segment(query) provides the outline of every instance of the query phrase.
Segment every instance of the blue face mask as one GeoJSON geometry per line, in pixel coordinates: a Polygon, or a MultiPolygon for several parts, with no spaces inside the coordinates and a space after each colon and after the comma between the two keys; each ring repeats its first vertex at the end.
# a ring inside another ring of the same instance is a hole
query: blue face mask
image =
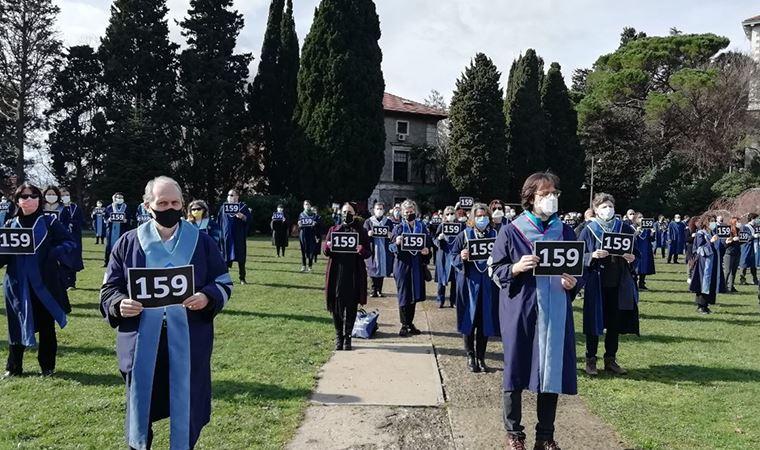
{"type": "Polygon", "coordinates": [[[710,222],[709,225],[710,230],[715,230],[717,226],[717,223],[715,222],[710,222]]]}
{"type": "Polygon", "coordinates": [[[481,216],[476,218],[475,223],[476,227],[480,230],[482,231],[483,230],[487,227],[490,222],[489,218],[486,216],[481,216]]]}

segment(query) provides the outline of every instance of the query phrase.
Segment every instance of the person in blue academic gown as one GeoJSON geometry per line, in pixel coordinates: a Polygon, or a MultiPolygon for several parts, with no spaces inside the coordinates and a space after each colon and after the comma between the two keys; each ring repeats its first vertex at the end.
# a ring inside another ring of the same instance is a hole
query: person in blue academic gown
{"type": "Polygon", "coordinates": [[[116,192],[112,197],[112,204],[106,207],[105,213],[106,229],[105,261],[103,267],[106,267],[112,250],[117,240],[131,228],[132,222],[130,218],[130,212],[127,206],[124,202],[124,195],[120,192],[116,192]],[[120,214],[118,220],[114,213],[120,214]]]}
{"type": "Polygon", "coordinates": [[[468,367],[471,372],[489,371],[484,360],[489,336],[500,336],[499,313],[499,298],[498,287],[488,274],[488,259],[472,261],[468,243],[474,239],[496,239],[497,233],[491,219],[491,212],[485,204],[476,203],[471,209],[467,227],[456,237],[451,249],[452,264],[456,271],[457,303],[457,331],[463,335],[468,367]]]}
{"type": "Polygon", "coordinates": [[[367,271],[372,283],[371,294],[372,298],[383,297],[382,293],[384,278],[392,276],[393,272],[393,257],[389,249],[389,237],[374,236],[372,229],[377,226],[388,227],[389,231],[393,231],[394,225],[387,216],[385,218],[385,205],[381,202],[376,202],[373,208],[373,216],[364,222],[364,228],[367,233],[370,240],[370,256],[366,262],[367,271]]]}
{"type": "Polygon", "coordinates": [[[489,209],[492,214],[492,226],[497,233],[498,233],[503,225],[509,222],[509,219],[505,219],[505,207],[502,201],[498,199],[493,199],[489,205],[489,209]]]}
{"type": "Polygon", "coordinates": [[[60,201],[61,195],[59,188],[51,185],[46,187],[43,191],[44,200],[43,213],[44,214],[55,218],[61,220],[64,225],[68,222],[68,219],[61,217],[64,211],[63,205],[60,201]]]}
{"type": "Polygon", "coordinates": [[[396,225],[391,236],[390,251],[396,255],[394,265],[394,278],[396,282],[401,326],[399,333],[402,337],[421,334],[421,331],[413,324],[416,310],[416,304],[425,300],[425,282],[431,280],[427,266],[429,262],[431,239],[422,221],[418,219],[418,211],[417,204],[411,200],[405,200],[401,205],[401,211],[402,219],[400,224],[396,225]],[[401,250],[402,236],[409,233],[424,234],[424,248],[420,251],[401,250]]]}
{"type": "Polygon", "coordinates": [[[285,257],[285,251],[288,246],[289,228],[290,223],[289,223],[285,214],[284,205],[280,204],[276,206],[276,210],[272,215],[270,223],[270,227],[272,231],[272,245],[276,247],[277,257],[285,257]]]}
{"type": "Polygon", "coordinates": [[[56,217],[43,215],[42,194],[39,188],[25,182],[15,190],[13,198],[18,207],[15,218],[9,220],[8,227],[32,229],[35,249],[33,254],[0,255],[0,267],[7,267],[4,283],[5,308],[8,321],[8,332],[9,354],[4,377],[23,375],[23,356],[26,348],[37,346],[35,333],[39,333],[38,358],[43,377],[54,374],[57,353],[56,322],[62,329],[67,323],[67,315],[71,310],[65,288],[61,283],[60,268],[73,262],[71,257],[76,245],[70,234],[56,217]]]}
{"type": "MultiPolygon", "coordinates": [[[[653,229],[645,229],[641,228],[641,221],[643,217],[643,213],[636,213],[633,222],[635,229],[635,235],[634,246],[638,252],[639,256],[636,260],[639,290],[647,290],[646,283],[646,276],[656,274],[653,248],[652,243],[655,239],[653,229]]],[[[655,222],[654,227],[658,226],[655,222]]]]}
{"type": "Polygon", "coordinates": [[[318,247],[318,225],[319,223],[318,216],[314,211],[309,200],[303,201],[303,210],[299,215],[298,219],[299,237],[302,265],[301,272],[311,272],[312,267],[316,250],[318,247]]]}
{"type": "Polygon", "coordinates": [[[712,214],[705,214],[699,218],[699,223],[694,242],[693,252],[694,256],[694,269],[689,286],[690,291],[695,293],[695,302],[697,306],[697,311],[702,314],[708,314],[712,311],[708,306],[716,303],[717,293],[721,292],[724,281],[721,266],[721,256],[722,241],[714,232],[716,225],[716,217],[712,214]]]}
{"type": "Polygon", "coordinates": [[[151,216],[148,209],[141,203],[136,206],[135,211],[135,223],[137,227],[151,220],[151,216]]]}
{"type": "Polygon", "coordinates": [[[668,234],[667,241],[669,250],[668,251],[668,257],[667,262],[670,263],[678,264],[678,256],[684,253],[686,244],[686,225],[681,220],[681,215],[676,214],[672,222],[668,226],[668,234]]]}
{"type": "Polygon", "coordinates": [[[593,376],[598,374],[596,365],[599,336],[605,334],[604,369],[612,374],[621,375],[627,372],[616,362],[620,334],[639,334],[638,291],[634,278],[637,251],[634,244],[633,253],[627,253],[620,256],[610,255],[608,251],[600,249],[605,231],[634,235],[634,229],[614,216],[614,198],[609,194],[597,193],[591,202],[595,212],[595,217],[581,234],[580,239],[586,242],[585,262],[588,273],[584,293],[583,318],[583,331],[586,336],[586,373],[593,376]]]}
{"type": "Polygon", "coordinates": [[[522,391],[526,389],[537,393],[536,449],[558,448],[554,438],[554,424],[559,394],[577,395],[575,343],[572,308],[572,302],[581,284],[577,278],[565,274],[551,277],[536,277],[531,273],[540,260],[534,253],[534,242],[541,240],[561,240],[572,241],[576,239],[573,230],[558,219],[559,178],[550,173],[536,173],[527,178],[521,190],[522,203],[525,211],[500,230],[493,248],[491,267],[494,281],[499,284],[499,320],[504,351],[503,400],[503,417],[508,436],[507,449],[524,448],[525,435],[522,420],[522,391]]]}
{"type": "Polygon", "coordinates": [[[76,249],[72,255],[73,261],[73,267],[63,267],[62,272],[64,279],[64,284],[67,289],[76,289],[76,273],[84,269],[82,239],[82,232],[85,222],[83,211],[77,204],[71,202],[70,191],[66,188],[60,188],[61,200],[63,207],[61,214],[61,220],[64,226],[69,231],[77,245],[76,249]]]}
{"type": "Polygon", "coordinates": [[[367,273],[365,262],[370,256],[370,245],[369,238],[360,220],[356,218],[354,206],[346,202],[339,211],[341,219],[341,224],[330,227],[326,235],[323,252],[327,259],[325,278],[325,297],[327,310],[331,313],[335,330],[335,350],[352,350],[352,334],[357,314],[358,304],[365,305],[367,301],[367,273]],[[332,233],[345,232],[355,233],[359,236],[355,253],[333,251],[332,242],[332,233]]]}
{"type": "Polygon", "coordinates": [[[746,274],[748,269],[753,279],[753,284],[758,285],[757,267],[760,267],[760,217],[754,213],[749,213],[746,217],[746,222],[739,230],[749,234],[750,239],[746,242],[742,244],[741,249],[740,261],[739,266],[741,270],[739,283],[743,285],[747,285],[746,274]]]}
{"type": "Polygon", "coordinates": [[[12,202],[9,201],[5,195],[2,195],[0,202],[0,224],[5,224],[7,220],[11,218],[15,213],[15,207],[12,202]]]}
{"type": "Polygon", "coordinates": [[[247,254],[247,237],[251,222],[252,214],[247,205],[239,200],[239,194],[237,190],[231,188],[227,195],[227,202],[221,206],[217,218],[221,227],[222,235],[221,245],[223,250],[223,254],[229,268],[231,268],[234,261],[238,263],[239,280],[241,284],[246,284],[246,271],[245,267],[247,254]],[[238,212],[234,213],[225,213],[225,205],[236,205],[238,212]]]}
{"type": "Polygon", "coordinates": [[[217,223],[210,216],[208,205],[204,200],[193,200],[188,206],[188,213],[186,219],[188,222],[196,226],[198,230],[209,235],[220,245],[221,241],[221,229],[217,223]]]}
{"type": "Polygon", "coordinates": [[[92,221],[92,229],[95,235],[95,244],[104,244],[105,242],[106,231],[105,212],[102,202],[98,200],[96,203],[96,206],[92,211],[90,216],[92,221]]]}
{"type": "Polygon", "coordinates": [[[658,221],[655,225],[656,229],[656,243],[655,247],[660,249],[662,258],[665,258],[666,252],[667,247],[668,249],[668,240],[669,232],[668,234],[669,225],[667,221],[664,216],[660,215],[658,221]]]}
{"type": "Polygon", "coordinates": [[[214,337],[214,318],[226,305],[231,295],[232,283],[227,266],[213,238],[188,222],[182,220],[182,194],[178,184],[169,177],[159,177],[147,183],[145,200],[154,219],[129,232],[119,239],[110,258],[100,296],[100,311],[109,325],[117,329],[116,347],[119,369],[125,379],[127,396],[125,434],[129,447],[135,449],[150,449],[153,438],[152,422],[169,417],[170,434],[169,449],[186,450],[194,447],[204,426],[209,422],[211,411],[211,359],[214,337]],[[144,307],[139,301],[130,298],[128,283],[129,268],[157,268],[176,267],[192,265],[194,270],[194,293],[181,303],[162,307],[144,307]]]}
{"type": "Polygon", "coordinates": [[[457,295],[456,282],[457,281],[455,271],[452,266],[454,252],[453,247],[457,237],[456,235],[445,235],[443,232],[444,223],[457,223],[456,211],[453,206],[447,206],[444,211],[444,222],[438,226],[434,233],[434,242],[438,249],[435,255],[435,268],[437,287],[437,301],[440,308],[444,308],[446,301],[446,287],[449,286],[449,304],[451,308],[455,307],[457,295]]]}

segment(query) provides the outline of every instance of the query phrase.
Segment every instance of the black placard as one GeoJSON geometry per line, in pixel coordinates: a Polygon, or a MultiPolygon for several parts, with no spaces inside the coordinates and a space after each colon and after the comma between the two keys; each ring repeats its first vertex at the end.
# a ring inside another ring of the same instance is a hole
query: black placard
{"type": "Polygon", "coordinates": [[[0,254],[22,255],[35,253],[35,242],[33,229],[29,228],[0,228],[0,254]]]}
{"type": "Polygon", "coordinates": [[[642,218],[641,221],[641,228],[646,229],[653,229],[654,227],[655,219],[653,218],[642,218]]]}
{"type": "Polygon", "coordinates": [[[298,223],[300,228],[301,227],[312,227],[315,225],[315,221],[313,218],[309,217],[300,217],[298,223]]]}
{"type": "Polygon", "coordinates": [[[564,273],[573,276],[583,276],[585,246],[585,242],[581,241],[536,241],[534,245],[534,254],[539,257],[539,262],[532,273],[536,276],[558,276],[564,273]]]}
{"type": "Polygon", "coordinates": [[[389,226],[373,225],[372,228],[373,237],[380,238],[389,238],[391,233],[391,230],[389,226]]]}
{"type": "Polygon", "coordinates": [[[138,214],[136,217],[138,224],[142,224],[152,220],[152,218],[150,214],[138,214]]]}
{"type": "Polygon", "coordinates": [[[620,233],[604,232],[602,238],[602,244],[600,249],[608,251],[610,255],[622,255],[628,253],[632,253],[633,249],[633,235],[631,234],[620,233]]]}
{"type": "Polygon", "coordinates": [[[276,212],[274,212],[271,219],[273,221],[284,221],[284,213],[276,212]]]}
{"type": "Polygon", "coordinates": [[[746,243],[750,241],[751,239],[751,233],[746,231],[740,231],[738,234],[740,244],[741,243],[746,243]]]}
{"type": "Polygon", "coordinates": [[[109,219],[110,222],[117,223],[126,223],[127,221],[126,213],[124,212],[111,212],[109,219]]]}
{"type": "Polygon", "coordinates": [[[43,211],[43,214],[47,216],[52,217],[56,219],[60,219],[60,211],[56,210],[46,210],[48,211],[43,211]]]}
{"type": "Polygon", "coordinates": [[[426,246],[426,235],[423,233],[403,233],[401,236],[402,240],[401,249],[402,251],[413,252],[417,252],[423,250],[426,246]]]}
{"type": "Polygon", "coordinates": [[[716,228],[716,235],[720,238],[726,238],[731,236],[731,227],[728,225],[718,225],[716,228]]]}
{"type": "Polygon", "coordinates": [[[169,305],[180,304],[195,293],[194,278],[194,265],[166,268],[129,268],[127,273],[129,294],[130,298],[139,302],[146,308],[164,307],[169,305]]]}
{"type": "Polygon", "coordinates": [[[442,223],[442,218],[438,216],[434,217],[433,216],[430,220],[430,225],[438,225],[442,223]]]}
{"type": "Polygon", "coordinates": [[[474,198],[472,197],[464,196],[459,198],[459,206],[464,209],[470,209],[473,207],[474,203],[474,198]]]}
{"type": "Polygon", "coordinates": [[[455,236],[459,234],[463,230],[464,226],[461,222],[447,222],[442,224],[442,233],[447,236],[455,236]]]}
{"type": "Polygon", "coordinates": [[[333,253],[358,253],[359,235],[357,232],[331,232],[331,244],[330,248],[333,253]]]}
{"type": "Polygon", "coordinates": [[[496,238],[483,238],[481,239],[471,239],[467,241],[470,261],[483,261],[488,259],[491,255],[496,238]]]}
{"type": "Polygon", "coordinates": [[[230,215],[234,215],[240,212],[241,208],[241,207],[240,203],[224,203],[222,207],[223,207],[223,210],[224,214],[230,215]]]}

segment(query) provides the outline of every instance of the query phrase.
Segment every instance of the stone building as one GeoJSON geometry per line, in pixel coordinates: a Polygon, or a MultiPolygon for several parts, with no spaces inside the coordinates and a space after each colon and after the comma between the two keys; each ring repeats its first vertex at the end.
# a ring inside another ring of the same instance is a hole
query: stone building
{"type": "MultiPolygon", "coordinates": [[[[743,21],[742,25],[746,35],[750,42],[750,55],[756,64],[760,64],[760,15],[749,18],[743,21]]],[[[748,109],[752,113],[754,118],[760,121],[760,76],[756,75],[751,79],[750,86],[748,109]]],[[[756,136],[751,140],[751,144],[745,150],[745,159],[744,164],[746,169],[752,165],[752,161],[760,157],[760,137],[756,136]]]]}
{"type": "Polygon", "coordinates": [[[379,182],[368,200],[369,209],[378,200],[390,205],[414,197],[416,187],[426,182],[433,182],[432,173],[420,170],[418,155],[421,149],[438,147],[438,123],[447,118],[447,114],[440,110],[387,93],[383,97],[384,119],[386,135],[385,150],[385,162],[379,182]]]}

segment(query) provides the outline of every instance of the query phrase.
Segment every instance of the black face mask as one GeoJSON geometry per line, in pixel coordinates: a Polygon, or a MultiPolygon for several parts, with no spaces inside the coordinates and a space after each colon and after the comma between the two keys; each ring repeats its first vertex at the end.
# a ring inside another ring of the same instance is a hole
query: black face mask
{"type": "Polygon", "coordinates": [[[349,212],[345,212],[342,217],[343,219],[343,223],[347,225],[349,225],[353,223],[354,221],[354,214],[349,212]]]}
{"type": "Polygon", "coordinates": [[[411,222],[415,221],[417,216],[416,215],[415,213],[411,213],[406,216],[406,220],[409,222],[411,222]]]}
{"type": "Polygon", "coordinates": [[[178,224],[182,217],[182,211],[176,209],[170,208],[165,210],[161,211],[152,210],[154,218],[158,224],[166,228],[171,228],[178,224]]]}

